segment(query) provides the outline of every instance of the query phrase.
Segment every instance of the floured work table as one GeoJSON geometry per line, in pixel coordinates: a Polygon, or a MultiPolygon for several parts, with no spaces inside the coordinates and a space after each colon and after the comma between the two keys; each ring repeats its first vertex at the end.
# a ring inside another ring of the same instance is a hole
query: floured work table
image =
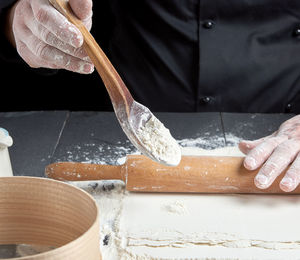
{"type": "MultiPolygon", "coordinates": [[[[121,129],[113,113],[107,112],[80,112],[58,111],[38,111],[36,112],[16,112],[0,113],[0,126],[8,130],[14,141],[13,145],[9,150],[14,175],[22,175],[43,177],[45,166],[53,162],[68,161],[102,164],[123,164],[126,154],[135,153],[136,149],[132,146],[121,129]]],[[[170,130],[175,139],[183,146],[195,146],[206,149],[213,149],[219,147],[236,145],[240,139],[256,139],[270,134],[277,130],[281,123],[294,116],[290,114],[249,114],[227,113],[154,113],[170,130]]],[[[91,182],[87,184],[78,183],[78,186],[90,192],[99,201],[100,207],[120,207],[118,199],[125,199],[117,194],[116,199],[109,193],[122,188],[111,182],[104,182],[100,185],[96,182],[91,182]],[[107,201],[103,200],[106,195],[107,201]]],[[[183,194],[182,200],[173,200],[172,195],[163,197],[156,197],[157,203],[161,203],[171,217],[172,221],[177,218],[188,219],[189,212],[186,212],[186,207],[190,207],[192,213],[194,209],[190,201],[185,205],[181,204],[187,199],[183,194]]],[[[117,247],[122,247],[122,243],[132,244],[133,247],[140,249],[144,247],[145,241],[122,241],[118,238],[113,238],[109,227],[103,225],[102,230],[102,248],[108,247],[113,239],[119,239],[117,247]]],[[[124,202],[128,207],[133,203],[140,204],[148,195],[133,198],[128,205],[127,197],[124,202]]],[[[170,243],[171,247],[182,247],[181,241],[167,241],[163,243],[170,243]]],[[[117,221],[106,212],[106,223],[117,221]]],[[[153,249],[157,241],[147,241],[153,249]]],[[[118,259],[116,258],[106,258],[112,253],[104,253],[105,259],[118,259]]],[[[250,201],[242,197],[243,204],[250,201]]],[[[230,249],[230,245],[225,245],[224,250],[230,249]]],[[[219,253],[226,256],[226,251],[219,253]]],[[[195,203],[199,202],[194,195],[195,203]]],[[[201,240],[198,244],[207,243],[201,240]]],[[[191,251],[196,250],[193,244],[191,251]]],[[[180,257],[180,251],[175,253],[180,257]]],[[[127,259],[131,259],[129,253],[127,259]]],[[[248,245],[237,245],[243,247],[248,245]]],[[[209,199],[206,203],[210,203],[209,199]]]]}
{"type": "MultiPolygon", "coordinates": [[[[14,175],[37,176],[44,176],[44,167],[53,162],[66,160],[71,161],[98,163],[112,162],[136,149],[129,142],[120,127],[114,114],[110,112],[80,112],[58,111],[38,111],[36,112],[6,112],[0,113],[0,126],[8,130],[13,139],[14,143],[9,150],[14,175]]],[[[294,115],[288,114],[249,114],[227,113],[154,113],[169,129],[176,140],[200,138],[206,140],[217,136],[216,143],[203,141],[202,148],[213,148],[217,146],[223,146],[230,145],[232,135],[249,140],[268,135],[278,129],[280,124],[294,115]]]]}

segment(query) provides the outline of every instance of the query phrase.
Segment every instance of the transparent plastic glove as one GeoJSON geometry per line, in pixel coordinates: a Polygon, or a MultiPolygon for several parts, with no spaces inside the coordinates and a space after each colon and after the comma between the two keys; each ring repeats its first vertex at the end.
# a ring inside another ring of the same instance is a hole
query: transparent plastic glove
{"type": "Polygon", "coordinates": [[[239,147],[242,152],[246,154],[244,165],[248,170],[254,170],[262,166],[255,178],[254,182],[257,187],[263,189],[267,189],[283,171],[288,168],[286,173],[280,183],[280,187],[283,191],[288,192],[293,191],[298,185],[300,181],[300,153],[299,155],[300,147],[300,114],[283,123],[278,130],[271,135],[254,141],[244,141],[240,142],[239,147]]]}
{"type": "MultiPolygon", "coordinates": [[[[9,20],[11,22],[8,23],[12,30],[12,35],[13,41],[19,54],[29,66],[35,68],[44,67],[42,68],[64,69],[75,72],[86,74],[93,72],[94,67],[82,47],[83,41],[83,37],[79,30],[72,24],[49,3],[48,0],[19,0],[10,11],[9,20]]],[[[92,24],[92,0],[70,0],[70,4],[74,12],[84,23],[89,30],[92,24]]]]}

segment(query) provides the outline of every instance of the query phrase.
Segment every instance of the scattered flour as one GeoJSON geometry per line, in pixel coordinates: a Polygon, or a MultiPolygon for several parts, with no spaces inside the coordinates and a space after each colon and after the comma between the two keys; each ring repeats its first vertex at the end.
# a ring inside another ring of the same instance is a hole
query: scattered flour
{"type": "MultiPolygon", "coordinates": [[[[298,221],[300,217],[299,208],[300,196],[228,195],[185,194],[135,193],[125,191],[124,183],[117,181],[98,181],[96,182],[74,182],[73,184],[84,189],[94,197],[100,207],[100,223],[101,249],[103,260],[160,259],[287,259],[299,259],[300,249],[298,221]],[[277,225],[286,219],[290,220],[283,225],[277,225]]],[[[230,147],[214,150],[217,144],[225,145],[221,137],[217,136],[207,140],[199,139],[190,139],[178,140],[182,147],[182,155],[224,154],[228,155],[243,156],[236,146],[240,139],[234,136],[226,139],[230,147]],[[207,147],[211,150],[201,149],[207,147]]],[[[127,158],[121,146],[112,148],[121,156],[112,160],[116,164],[123,164],[127,158]]],[[[108,162],[108,157],[102,160],[108,162]]],[[[138,153],[135,149],[130,152],[138,153]]],[[[88,157],[86,161],[91,161],[88,157]]]]}
{"type": "MultiPolygon", "coordinates": [[[[57,154],[57,160],[64,161],[72,161],[88,163],[95,164],[99,164],[120,165],[126,162],[126,154],[140,154],[140,152],[131,144],[129,140],[124,141],[126,142],[118,142],[117,144],[105,143],[101,145],[97,145],[94,143],[85,143],[72,145],[72,147],[67,147],[65,151],[61,154],[57,154]]],[[[186,153],[189,149],[191,153],[192,152],[196,152],[202,149],[209,150],[214,150],[217,148],[228,146],[232,147],[237,145],[241,139],[231,134],[226,135],[226,142],[223,135],[212,136],[206,135],[204,138],[186,139],[177,140],[177,142],[180,146],[182,151],[183,147],[186,153]]],[[[94,138],[94,134],[92,134],[90,138],[94,138]]]]}
{"type": "MultiPolygon", "coordinates": [[[[122,181],[92,181],[72,182],[70,183],[85,190],[91,194],[95,199],[100,209],[100,232],[101,242],[100,246],[102,254],[103,260],[136,259],[152,259],[147,257],[135,256],[127,252],[126,245],[127,238],[120,233],[119,229],[123,208],[123,200],[131,194],[125,191],[125,187],[122,181]]],[[[127,154],[139,154],[141,153],[128,141],[124,142],[119,142],[114,145],[107,143],[97,146],[93,143],[76,144],[68,149],[74,151],[59,155],[62,160],[71,161],[78,161],[87,163],[102,164],[111,164],[120,165],[125,163],[127,154]]],[[[200,148],[207,148],[212,149],[217,146],[224,146],[225,142],[223,136],[213,136],[204,140],[200,138],[196,139],[191,139],[177,140],[182,145],[181,149],[190,154],[204,150],[200,148]]],[[[159,209],[167,215],[180,216],[190,215],[190,213],[185,200],[175,198],[171,201],[162,201],[159,204],[159,209]]],[[[234,143],[238,143],[239,138],[233,136],[234,143]]]]}
{"type": "Polygon", "coordinates": [[[231,134],[227,134],[224,138],[224,135],[210,136],[208,132],[207,135],[205,132],[204,136],[203,136],[196,138],[190,138],[186,139],[178,140],[178,143],[183,147],[194,147],[201,148],[207,150],[213,150],[217,148],[224,147],[233,146],[237,146],[238,144],[241,140],[242,139],[238,137],[231,134]]]}
{"type": "MultiPolygon", "coordinates": [[[[277,259],[299,259],[300,251],[298,220],[300,216],[299,206],[300,196],[226,195],[185,194],[137,193],[126,192],[123,181],[96,181],[94,182],[77,182],[71,183],[90,193],[95,199],[100,209],[100,225],[101,249],[103,260],[160,259],[277,259]],[[290,219],[286,223],[284,219],[290,219]]],[[[67,160],[72,161],[80,161],[88,163],[109,164],[123,164],[126,160],[126,154],[140,154],[129,142],[113,145],[108,143],[97,147],[93,144],[77,144],[77,150],[72,147],[73,153],[67,154],[67,160]]],[[[236,147],[241,138],[231,135],[226,135],[226,139],[222,136],[208,136],[204,138],[186,139],[178,140],[183,155],[202,155],[205,151],[206,155],[227,155],[244,156],[236,147]]]]}
{"type": "MultiPolygon", "coordinates": [[[[300,196],[257,195],[205,194],[175,194],[135,193],[125,192],[122,203],[122,209],[118,218],[115,237],[116,251],[116,257],[106,259],[200,259],[299,259],[300,251],[300,244],[298,236],[300,229],[297,224],[300,217],[299,206],[300,196]],[[283,219],[290,219],[283,225],[277,225],[283,219]]],[[[211,150],[206,150],[195,147],[186,147],[182,149],[182,155],[220,155],[243,156],[236,146],[211,150]]]]}
{"type": "Polygon", "coordinates": [[[187,214],[188,211],[187,210],[185,202],[181,200],[177,200],[170,203],[168,203],[161,206],[162,210],[164,210],[168,213],[171,214],[175,214],[180,215],[187,214]]]}
{"type": "Polygon", "coordinates": [[[220,260],[229,259],[270,259],[274,260],[289,259],[299,259],[300,251],[299,233],[300,229],[297,224],[300,217],[299,208],[300,196],[225,195],[185,194],[162,194],[134,193],[126,192],[123,182],[117,181],[88,181],[86,182],[70,182],[74,185],[83,189],[92,195],[98,204],[100,211],[100,247],[103,260],[153,260],[180,259],[207,260],[216,259],[220,260]],[[290,219],[283,225],[277,225],[285,219],[290,219]]]}
{"type": "Polygon", "coordinates": [[[86,143],[73,145],[72,147],[67,148],[67,151],[62,154],[58,155],[59,160],[62,161],[80,162],[92,164],[98,164],[119,165],[125,162],[127,154],[140,154],[132,144],[128,140],[122,143],[120,142],[113,145],[109,143],[105,143],[101,145],[95,145],[95,143],[86,143]]]}

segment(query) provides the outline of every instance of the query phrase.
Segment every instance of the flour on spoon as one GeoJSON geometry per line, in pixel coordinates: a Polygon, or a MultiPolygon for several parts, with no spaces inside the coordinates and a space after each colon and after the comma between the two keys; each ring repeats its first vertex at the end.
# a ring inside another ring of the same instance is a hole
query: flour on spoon
{"type": "Polygon", "coordinates": [[[180,147],[176,141],[171,135],[169,130],[153,115],[146,123],[145,125],[140,127],[137,132],[137,136],[141,142],[146,148],[146,149],[150,151],[154,158],[168,165],[173,166],[178,165],[181,159],[181,151],[180,147]]]}

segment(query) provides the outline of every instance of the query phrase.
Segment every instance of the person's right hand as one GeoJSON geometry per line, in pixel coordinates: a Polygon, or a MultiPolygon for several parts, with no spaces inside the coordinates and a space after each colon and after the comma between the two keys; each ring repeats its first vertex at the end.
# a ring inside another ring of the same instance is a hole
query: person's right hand
{"type": "MultiPolygon", "coordinates": [[[[46,0],[19,0],[12,8],[9,15],[9,21],[7,30],[11,30],[11,41],[16,47],[19,54],[30,67],[37,68],[44,67],[42,68],[64,69],[75,72],[86,74],[93,72],[94,67],[82,47],[83,41],[83,37],[79,30],[72,24],[46,0]]],[[[77,17],[82,20],[86,27],[90,30],[92,22],[92,0],[70,0],[69,3],[77,17]]]]}

